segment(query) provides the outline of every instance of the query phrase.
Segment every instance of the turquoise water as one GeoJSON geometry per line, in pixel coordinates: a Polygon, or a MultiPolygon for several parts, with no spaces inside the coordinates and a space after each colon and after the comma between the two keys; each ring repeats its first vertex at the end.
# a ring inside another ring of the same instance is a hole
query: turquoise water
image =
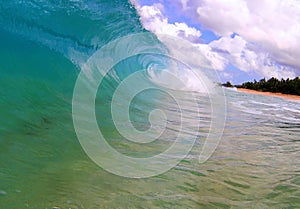
{"type": "MultiPolygon", "coordinates": [[[[225,90],[227,102],[227,118],[223,136],[218,147],[210,159],[201,165],[198,161],[199,154],[208,131],[210,116],[210,103],[206,96],[200,93],[188,91],[175,91],[174,95],[184,101],[185,117],[181,119],[187,126],[185,139],[195,136],[194,127],[201,130],[194,147],[188,156],[172,169],[165,173],[149,178],[136,179],[126,178],[112,174],[96,165],[85,153],[79,142],[74,129],[72,115],[72,99],[74,86],[82,66],[95,51],[111,41],[123,36],[144,31],[134,8],[126,1],[12,1],[0,1],[0,172],[0,208],[198,208],[300,208],[300,143],[299,139],[300,127],[300,102],[248,94],[225,90]],[[200,110],[200,116],[192,104],[193,99],[197,99],[200,110]],[[201,121],[200,127],[196,126],[197,121],[201,121]]],[[[118,64],[101,85],[102,91],[97,91],[96,106],[97,123],[111,146],[124,155],[138,157],[147,157],[164,151],[171,145],[178,130],[178,108],[173,98],[157,90],[148,91],[137,95],[134,99],[130,108],[133,126],[140,130],[146,130],[151,126],[147,118],[153,108],[161,107],[170,118],[168,128],[160,140],[145,146],[126,141],[116,130],[112,121],[109,107],[112,94],[122,79],[144,67],[151,66],[165,67],[164,59],[150,55],[133,57],[118,64]]],[[[152,35],[155,50],[164,51],[165,47],[152,35]]],[[[145,73],[145,82],[149,82],[149,77],[145,73]]]]}

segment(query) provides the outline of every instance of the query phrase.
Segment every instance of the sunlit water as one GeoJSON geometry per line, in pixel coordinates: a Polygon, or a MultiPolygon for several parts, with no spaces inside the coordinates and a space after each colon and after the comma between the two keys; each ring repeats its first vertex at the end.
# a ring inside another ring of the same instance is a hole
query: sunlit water
{"type": "MultiPolygon", "coordinates": [[[[99,125],[111,145],[121,153],[130,156],[150,156],[164,151],[173,141],[180,121],[189,127],[183,131],[188,135],[192,135],[197,127],[197,140],[190,154],[175,167],[167,172],[150,178],[138,179],[130,179],[114,175],[97,166],[84,152],[76,136],[72,119],[72,98],[73,88],[80,69],[80,64],[101,46],[118,37],[143,30],[134,8],[125,1],[96,1],[92,3],[77,1],[55,3],[51,1],[41,1],[4,1],[0,3],[0,168],[0,208],[143,208],[300,208],[300,103],[279,98],[248,94],[225,90],[227,107],[227,118],[223,135],[216,150],[208,161],[202,164],[198,162],[199,154],[208,131],[210,116],[209,100],[205,95],[193,92],[174,92],[184,103],[186,114],[179,122],[175,101],[167,95],[156,92],[146,92],[137,96],[132,103],[133,125],[140,130],[149,129],[148,114],[154,107],[160,107],[169,116],[167,130],[160,140],[147,146],[130,143],[120,136],[113,126],[107,101],[112,95],[111,88],[116,88],[117,80],[107,80],[108,90],[99,93],[96,102],[96,112],[99,125]],[[196,99],[200,113],[191,104],[191,99],[196,99]],[[194,124],[200,121],[199,127],[194,124]]],[[[127,73],[117,75],[126,77],[127,73]]]]}

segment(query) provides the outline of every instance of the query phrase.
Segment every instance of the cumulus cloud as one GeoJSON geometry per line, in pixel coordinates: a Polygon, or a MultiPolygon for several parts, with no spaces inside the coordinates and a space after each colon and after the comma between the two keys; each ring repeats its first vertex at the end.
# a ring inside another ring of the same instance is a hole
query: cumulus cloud
{"type": "Polygon", "coordinates": [[[281,65],[290,67],[300,71],[300,43],[300,4],[295,0],[213,0],[181,0],[182,5],[184,5],[182,12],[200,24],[205,28],[211,30],[216,34],[225,37],[229,37],[231,34],[236,33],[242,37],[248,42],[253,42],[260,47],[252,51],[260,53],[264,52],[268,54],[269,58],[281,65]]]}
{"type": "Polygon", "coordinates": [[[155,33],[162,34],[166,34],[174,36],[183,38],[193,42],[198,42],[201,35],[201,32],[195,28],[194,27],[190,27],[185,23],[181,23],[177,22],[173,23],[169,23],[168,18],[163,15],[162,12],[164,10],[164,6],[162,4],[158,3],[150,6],[137,6],[138,11],[141,16],[141,21],[146,29],[155,33]]]}
{"type": "Polygon", "coordinates": [[[198,44],[196,45],[198,48],[206,58],[206,59],[210,61],[210,63],[214,69],[222,71],[223,70],[224,70],[229,63],[228,59],[227,59],[220,53],[216,51],[214,51],[212,47],[208,45],[204,44],[198,44]]]}
{"type": "Polygon", "coordinates": [[[295,74],[292,69],[280,64],[273,60],[271,56],[267,53],[260,51],[256,51],[256,46],[248,42],[240,36],[237,35],[232,38],[230,37],[223,37],[218,40],[214,41],[209,44],[211,51],[217,52],[220,57],[222,57],[230,63],[245,72],[249,72],[253,71],[257,74],[268,78],[272,77],[283,78],[291,77],[295,77],[295,74]]]}
{"type": "Polygon", "coordinates": [[[211,63],[213,67],[219,70],[224,70],[229,63],[247,73],[252,72],[268,78],[273,76],[279,78],[294,77],[300,74],[300,4],[295,0],[192,0],[159,0],[160,3],[149,6],[139,7],[142,22],[146,28],[156,33],[164,33],[185,38],[195,42],[201,36],[201,32],[194,28],[189,27],[186,23],[178,23],[170,24],[167,17],[163,16],[164,4],[172,4],[176,11],[176,15],[188,18],[200,27],[212,31],[221,38],[206,44],[202,44],[196,43],[197,46],[211,63]]]}

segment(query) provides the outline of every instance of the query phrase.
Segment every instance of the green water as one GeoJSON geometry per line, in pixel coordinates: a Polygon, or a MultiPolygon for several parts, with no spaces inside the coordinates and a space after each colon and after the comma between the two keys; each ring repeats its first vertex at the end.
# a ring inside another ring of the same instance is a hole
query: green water
{"type": "MultiPolygon", "coordinates": [[[[254,116],[230,105],[229,109],[228,120],[223,137],[214,155],[204,164],[199,164],[197,158],[198,150],[194,149],[188,157],[177,166],[166,173],[148,179],[130,179],[113,175],[96,166],[83,152],[75,136],[71,121],[71,115],[49,119],[35,124],[24,130],[20,130],[5,134],[1,144],[1,190],[7,193],[1,195],[1,208],[50,208],[56,206],[62,208],[220,208],[299,208],[299,139],[297,135],[299,131],[299,124],[285,121],[280,121],[278,116],[273,116],[269,118],[254,116]]],[[[278,99],[273,99],[272,103],[282,108],[288,102],[278,99]]],[[[235,102],[248,97],[244,95],[236,94],[228,102],[235,102]]],[[[290,102],[289,106],[295,106],[299,108],[299,104],[290,102]]],[[[263,110],[269,114],[273,112],[267,108],[263,110]]],[[[265,98],[257,98],[264,102],[265,98]]]]}
{"type": "MultiPolygon", "coordinates": [[[[126,178],[109,173],[94,163],[83,150],[75,133],[72,116],[72,101],[73,89],[82,63],[101,46],[118,37],[143,30],[134,8],[126,1],[4,1],[0,3],[0,208],[104,208],[300,208],[300,106],[299,102],[227,91],[227,120],[221,141],[215,152],[207,162],[200,164],[198,158],[207,131],[208,105],[201,94],[195,96],[203,106],[202,114],[203,124],[200,136],[189,155],[176,166],[167,172],[150,178],[136,179],[126,178]]],[[[109,139],[109,143],[120,152],[129,156],[150,155],[164,151],[171,143],[173,131],[162,140],[145,147],[124,141],[113,127],[105,101],[111,97],[111,91],[107,90],[96,100],[99,126],[109,139]]],[[[170,114],[176,114],[172,105],[174,101],[165,95],[153,97],[157,92],[134,98],[132,109],[137,111],[134,124],[137,128],[146,129],[150,123],[138,119],[146,117],[145,103],[167,107],[170,114]]],[[[187,123],[192,123],[199,119],[186,99],[189,113],[183,120],[187,123]]],[[[119,82],[107,80],[109,86],[115,86],[119,82]]],[[[132,71],[119,72],[119,77],[125,76],[132,71]]]]}

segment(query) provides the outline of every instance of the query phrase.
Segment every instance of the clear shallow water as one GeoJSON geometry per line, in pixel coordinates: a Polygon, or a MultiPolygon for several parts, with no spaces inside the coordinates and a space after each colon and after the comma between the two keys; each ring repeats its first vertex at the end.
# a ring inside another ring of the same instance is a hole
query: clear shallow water
{"type": "MultiPolygon", "coordinates": [[[[209,104],[202,94],[194,95],[199,103],[201,116],[197,115],[184,92],[182,99],[189,114],[185,115],[183,121],[188,124],[187,135],[192,133],[194,122],[201,120],[201,133],[190,155],[174,168],[164,174],[144,179],[128,179],[111,174],[95,165],[84,152],[77,139],[73,125],[71,100],[74,86],[81,64],[97,49],[115,38],[143,30],[135,11],[126,1],[96,1],[89,3],[78,1],[62,2],[42,1],[11,1],[0,3],[0,144],[0,208],[202,208],[300,208],[300,202],[300,140],[300,103],[271,97],[226,91],[227,101],[227,120],[223,136],[217,149],[209,160],[203,164],[198,163],[199,150],[207,133],[209,117],[209,104]]],[[[124,141],[112,126],[106,102],[111,96],[111,88],[115,88],[118,83],[115,79],[108,79],[102,85],[108,87],[106,92],[98,92],[97,109],[99,126],[107,136],[110,144],[122,153],[131,156],[145,156],[163,151],[169,146],[177,126],[177,111],[172,98],[153,92],[136,97],[132,106],[134,126],[140,129],[147,129],[149,123],[143,119],[154,105],[164,107],[169,114],[175,116],[169,122],[170,126],[162,141],[153,143],[145,148],[124,141]]],[[[119,79],[131,73],[130,68],[122,72],[122,62],[117,70],[119,79]]],[[[139,66],[147,64],[149,60],[136,64],[132,59],[129,66],[139,66]]],[[[181,97],[182,91],[175,94],[181,97]]]]}

